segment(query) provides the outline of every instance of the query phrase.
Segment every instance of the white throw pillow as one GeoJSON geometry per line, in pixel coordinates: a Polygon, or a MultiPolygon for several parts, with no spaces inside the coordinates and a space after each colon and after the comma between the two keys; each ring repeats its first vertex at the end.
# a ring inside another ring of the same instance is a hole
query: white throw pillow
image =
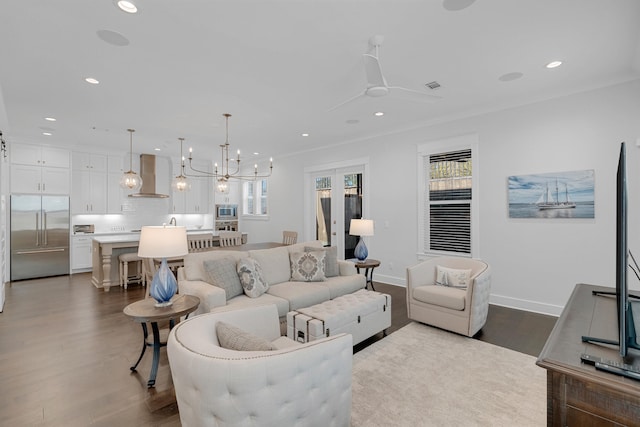
{"type": "Polygon", "coordinates": [[[318,251],[290,253],[291,277],[291,281],[302,281],[309,282],[322,281],[326,280],[325,273],[325,261],[326,251],[318,251]]]}
{"type": "Polygon", "coordinates": [[[256,260],[247,257],[238,261],[237,266],[237,272],[245,294],[252,298],[257,298],[268,290],[269,285],[268,284],[263,277],[262,269],[260,265],[256,260]]]}
{"type": "Polygon", "coordinates": [[[242,351],[265,351],[276,350],[272,343],[258,336],[254,335],[239,328],[221,321],[217,321],[216,324],[216,333],[220,346],[227,349],[242,351]]]}
{"type": "Polygon", "coordinates": [[[436,284],[442,286],[446,286],[464,289],[470,284],[471,269],[457,269],[449,268],[438,265],[436,267],[436,284]]]}

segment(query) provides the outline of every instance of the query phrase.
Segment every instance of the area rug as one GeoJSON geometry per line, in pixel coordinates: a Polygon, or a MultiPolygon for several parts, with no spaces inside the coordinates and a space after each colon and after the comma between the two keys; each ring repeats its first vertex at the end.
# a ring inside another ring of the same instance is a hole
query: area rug
{"type": "Polygon", "coordinates": [[[546,371],[535,364],[536,358],[504,348],[413,322],[355,354],[353,368],[352,427],[395,426],[546,426],[546,371]]]}

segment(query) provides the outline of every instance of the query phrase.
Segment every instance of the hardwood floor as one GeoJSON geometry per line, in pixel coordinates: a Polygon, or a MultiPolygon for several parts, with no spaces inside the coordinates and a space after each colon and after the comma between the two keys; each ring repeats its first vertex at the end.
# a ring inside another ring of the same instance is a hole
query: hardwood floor
{"type": "MultiPolygon", "coordinates": [[[[90,274],[84,274],[15,282],[7,286],[4,311],[0,316],[0,425],[12,426],[180,426],[166,353],[163,348],[155,388],[146,389],[152,355],[147,351],[135,374],[129,370],[139,355],[142,343],[142,328],[123,314],[122,310],[128,304],[144,297],[144,289],[132,284],[127,291],[113,286],[108,294],[90,285],[90,274]]],[[[488,323],[475,338],[529,354],[537,356],[554,324],[555,318],[491,305],[488,323]]],[[[389,334],[410,322],[406,316],[405,290],[401,287],[376,283],[376,290],[392,295],[392,325],[389,334]]],[[[360,344],[356,351],[382,338],[380,334],[360,344]]]]}

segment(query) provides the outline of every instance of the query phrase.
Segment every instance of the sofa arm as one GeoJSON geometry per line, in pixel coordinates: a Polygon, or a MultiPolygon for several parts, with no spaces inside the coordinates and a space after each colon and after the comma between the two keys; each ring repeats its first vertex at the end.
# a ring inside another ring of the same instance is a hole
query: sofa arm
{"type": "Polygon", "coordinates": [[[338,260],[339,274],[341,276],[346,276],[353,275],[357,274],[357,271],[355,267],[355,263],[351,261],[343,260],[338,260]]]}
{"type": "Polygon", "coordinates": [[[182,294],[197,296],[200,300],[200,304],[197,310],[191,315],[196,315],[209,312],[213,308],[226,305],[226,293],[223,289],[202,281],[179,280],[178,285],[179,293],[182,294]]]}

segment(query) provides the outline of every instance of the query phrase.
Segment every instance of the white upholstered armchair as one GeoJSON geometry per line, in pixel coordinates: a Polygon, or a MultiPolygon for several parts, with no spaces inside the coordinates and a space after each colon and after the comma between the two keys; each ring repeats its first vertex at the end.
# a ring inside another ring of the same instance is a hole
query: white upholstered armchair
{"type": "Polygon", "coordinates": [[[352,336],[344,334],[302,344],[281,336],[277,309],[273,304],[244,309],[217,312],[200,315],[182,322],[172,329],[167,346],[169,360],[181,421],[183,427],[202,426],[349,426],[351,410],[352,336]],[[216,324],[219,320],[274,343],[279,350],[261,351],[236,351],[220,347],[216,333],[216,324]]]}
{"type": "Polygon", "coordinates": [[[407,268],[407,309],[409,318],[424,323],[471,337],[477,333],[484,325],[487,319],[489,302],[491,279],[491,272],[488,264],[478,259],[447,257],[436,257],[407,268]],[[444,283],[436,284],[438,266],[440,266],[441,276],[446,269],[460,270],[467,270],[470,277],[466,278],[466,288],[456,287],[457,283],[444,283]]]}

